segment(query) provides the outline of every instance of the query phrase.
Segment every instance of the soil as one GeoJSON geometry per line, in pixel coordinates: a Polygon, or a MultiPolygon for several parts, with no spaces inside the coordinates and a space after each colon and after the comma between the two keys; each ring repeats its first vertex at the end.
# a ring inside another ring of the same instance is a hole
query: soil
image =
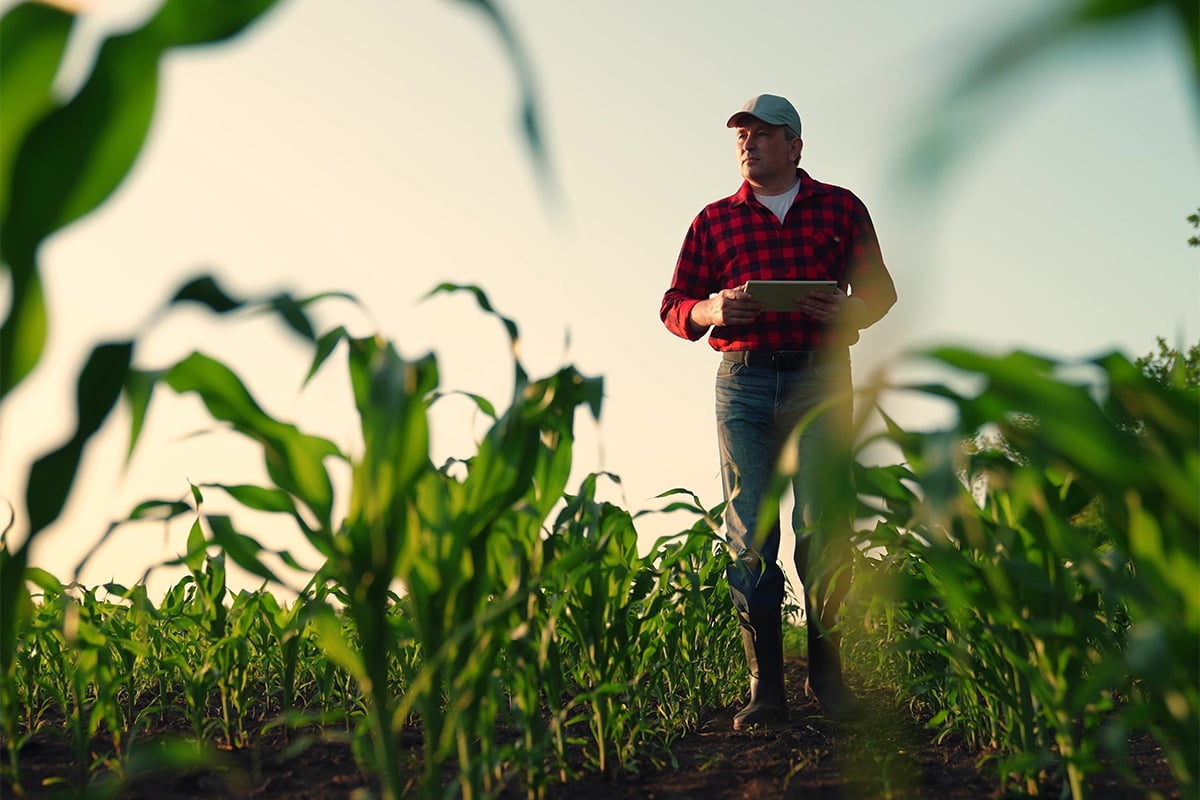
{"type": "MultiPolygon", "coordinates": [[[[883,692],[862,692],[872,711],[866,721],[840,726],[822,717],[818,704],[801,693],[805,672],[803,659],[789,658],[786,667],[791,719],[785,725],[739,733],[732,730],[733,707],[707,711],[697,728],[673,743],[669,752],[648,754],[642,769],[608,778],[593,773],[549,788],[547,800],[774,800],[781,797],[814,800],[865,800],[870,797],[902,800],[976,800],[1025,796],[1003,793],[989,756],[952,740],[935,741],[933,734],[883,692]]],[[[252,798],[260,800],[356,800],[364,789],[374,794],[378,785],[359,769],[348,742],[318,740],[298,754],[285,754],[285,741],[267,735],[255,747],[229,753],[239,767],[226,773],[174,774],[141,781],[120,796],[129,800],[214,800],[218,798],[252,798]]],[[[1141,736],[1130,742],[1132,776],[1124,779],[1115,765],[1090,779],[1090,797],[1106,800],[1139,800],[1152,797],[1181,798],[1181,793],[1159,749],[1149,737],[1141,736]]],[[[60,737],[40,731],[21,750],[21,764],[27,798],[79,796],[53,780],[73,777],[77,768],[70,749],[60,737]]],[[[1038,789],[1046,797],[1060,796],[1061,785],[1050,779],[1038,789]]],[[[0,784],[0,797],[13,797],[13,787],[6,781],[0,784]]],[[[512,790],[504,798],[524,798],[524,792],[512,790]]],[[[419,738],[407,743],[419,752],[419,738]]]]}

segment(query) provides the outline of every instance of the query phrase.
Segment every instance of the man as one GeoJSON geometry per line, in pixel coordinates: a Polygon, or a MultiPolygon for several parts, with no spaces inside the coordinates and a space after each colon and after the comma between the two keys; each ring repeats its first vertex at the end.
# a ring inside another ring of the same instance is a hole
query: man
{"type": "Polygon", "coordinates": [[[752,98],[726,122],[736,133],[736,151],[744,183],[736,194],[705,206],[693,222],[683,242],[670,288],[664,294],[659,315],[671,333],[695,342],[707,333],[710,346],[722,354],[716,378],[716,418],[725,504],[724,531],[736,557],[728,573],[750,673],[750,703],[734,717],[733,729],[784,722],[787,716],[782,667],[782,618],[785,579],[777,561],[780,539],[778,509],[761,508],[781,456],[788,455],[794,501],[795,563],[804,591],[807,616],[809,672],[806,691],[816,695],[826,716],[839,721],[861,717],[862,704],[843,683],[836,625],[838,610],[848,589],[853,505],[850,468],[852,403],[849,346],[858,340],[858,331],[880,320],[895,302],[896,293],[866,207],[850,190],[816,181],[798,166],[803,146],[799,114],[786,98],[764,94],[752,98]],[[796,297],[793,311],[770,312],[745,289],[748,280],[836,280],[836,288],[796,297]]]}

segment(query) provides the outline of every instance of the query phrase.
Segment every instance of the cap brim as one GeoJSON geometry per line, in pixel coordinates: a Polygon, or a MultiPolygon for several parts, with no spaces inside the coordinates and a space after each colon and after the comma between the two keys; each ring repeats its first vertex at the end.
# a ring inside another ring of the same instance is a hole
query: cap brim
{"type": "Polygon", "coordinates": [[[732,128],[737,126],[737,122],[740,118],[747,117],[772,124],[777,124],[761,118],[749,112],[744,111],[740,111],[732,115],[727,122],[727,128],[732,128]]]}

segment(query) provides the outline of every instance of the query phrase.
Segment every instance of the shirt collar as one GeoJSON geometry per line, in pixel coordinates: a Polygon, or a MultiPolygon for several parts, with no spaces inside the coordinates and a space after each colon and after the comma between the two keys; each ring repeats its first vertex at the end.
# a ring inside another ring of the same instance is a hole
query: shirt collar
{"type": "MultiPolygon", "coordinates": [[[[796,199],[827,191],[826,185],[814,179],[802,168],[796,168],[800,183],[796,199]]],[[[754,200],[754,190],[747,181],[743,181],[742,186],[731,198],[735,206],[754,200]]]]}

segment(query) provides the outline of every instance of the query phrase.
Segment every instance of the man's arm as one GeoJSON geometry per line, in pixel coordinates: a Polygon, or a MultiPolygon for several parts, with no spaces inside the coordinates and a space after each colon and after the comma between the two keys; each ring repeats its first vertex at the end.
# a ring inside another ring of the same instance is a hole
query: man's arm
{"type": "Polygon", "coordinates": [[[721,288],[722,280],[712,266],[718,259],[710,242],[710,206],[697,216],[690,227],[682,245],[670,287],[664,295],[660,309],[660,317],[671,332],[681,337],[694,341],[703,337],[711,328],[749,324],[762,313],[764,306],[761,302],[754,300],[742,288],[721,288]]]}
{"type": "Polygon", "coordinates": [[[702,213],[694,219],[683,241],[670,286],[663,296],[660,308],[660,317],[668,329],[677,336],[693,341],[701,339],[713,324],[711,316],[701,307],[707,301],[700,299],[710,294],[709,282],[712,278],[707,268],[705,227],[702,213]]]}
{"type": "Polygon", "coordinates": [[[885,316],[898,299],[894,282],[885,265],[877,235],[868,211],[859,201],[858,227],[851,253],[851,262],[848,274],[851,292],[840,310],[835,324],[859,330],[870,327],[885,316]]]}

